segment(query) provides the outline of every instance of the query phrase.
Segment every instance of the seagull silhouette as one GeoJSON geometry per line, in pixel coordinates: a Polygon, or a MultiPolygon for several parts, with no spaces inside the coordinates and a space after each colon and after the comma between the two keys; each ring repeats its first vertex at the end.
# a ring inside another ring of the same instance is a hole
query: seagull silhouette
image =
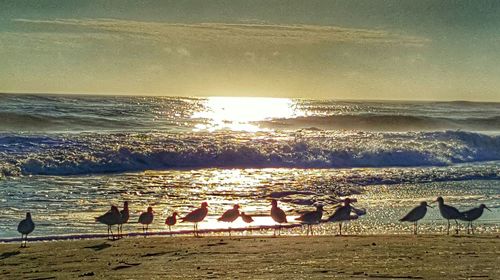
{"type": "MultiPolygon", "coordinates": [[[[279,235],[281,235],[281,224],[283,223],[287,223],[287,218],[285,213],[282,209],[278,207],[278,202],[274,199],[272,199],[271,202],[272,207],[271,210],[271,216],[274,221],[280,225],[278,227],[279,235]]],[[[275,228],[274,235],[276,235],[276,230],[275,228]]]]}
{"type": "Polygon", "coordinates": [[[21,243],[21,248],[23,248],[27,247],[28,238],[28,234],[29,234],[34,231],[35,227],[35,225],[33,221],[32,220],[31,214],[32,213],[28,212],[26,214],[26,218],[24,219],[18,224],[17,231],[22,234],[21,243]]]}
{"type": "Polygon", "coordinates": [[[143,231],[144,237],[146,237],[148,233],[148,229],[150,224],[153,222],[154,216],[154,212],[152,208],[153,207],[148,207],[146,212],[141,213],[141,214],[139,217],[138,221],[143,227],[143,231]]]}
{"type": "Polygon", "coordinates": [[[449,236],[450,224],[450,220],[455,220],[456,224],[456,234],[460,233],[459,232],[459,225],[457,220],[463,218],[463,214],[457,209],[454,207],[444,204],[444,200],[442,197],[438,197],[434,202],[438,202],[440,212],[442,217],[446,219],[447,219],[448,223],[447,233],[449,236]]]}
{"type": "Polygon", "coordinates": [[[108,240],[111,232],[111,236],[114,241],[115,237],[112,231],[112,226],[115,225],[119,224],[121,219],[120,213],[117,207],[113,205],[109,211],[104,214],[100,216],[95,218],[96,221],[107,225],[108,227],[108,240]]]}
{"type": "Polygon", "coordinates": [[[312,211],[306,212],[300,216],[295,219],[296,220],[301,221],[302,223],[307,225],[307,231],[306,235],[310,235],[309,234],[313,235],[313,231],[312,226],[321,222],[321,219],[323,215],[323,205],[317,205],[315,211],[312,211]]]}
{"type": "Polygon", "coordinates": [[[177,218],[178,214],[177,212],[173,212],[172,215],[167,217],[165,221],[165,224],[168,225],[169,229],[170,235],[172,235],[171,228],[171,226],[175,225],[177,221],[176,216],[177,218]]]}
{"type": "Polygon", "coordinates": [[[417,222],[425,216],[427,211],[427,207],[432,207],[428,205],[426,201],[424,201],[420,203],[420,205],[414,208],[407,214],[402,218],[398,221],[407,222],[413,222],[414,224],[414,228],[413,232],[415,235],[417,234],[418,226],[417,222]]]}
{"type": "Polygon", "coordinates": [[[199,236],[198,229],[198,223],[204,220],[208,213],[208,203],[204,201],[201,205],[201,207],[187,214],[185,217],[181,218],[181,222],[190,222],[194,223],[194,236],[199,236]]]}
{"type": "Polygon", "coordinates": [[[474,234],[473,221],[474,221],[482,216],[484,208],[485,209],[486,209],[491,212],[491,211],[485,204],[481,204],[479,207],[473,208],[467,211],[462,212],[463,217],[459,218],[459,219],[464,221],[468,221],[467,230],[468,235],[469,233],[469,226],[471,231],[472,229],[472,234],[474,234]]]}
{"type": "MultiPolygon", "coordinates": [[[[219,221],[231,223],[235,221],[240,215],[239,208],[241,207],[237,204],[235,204],[232,209],[225,211],[222,215],[222,216],[217,219],[219,221]]],[[[229,225],[229,234],[231,237],[231,228],[229,225]]]]}

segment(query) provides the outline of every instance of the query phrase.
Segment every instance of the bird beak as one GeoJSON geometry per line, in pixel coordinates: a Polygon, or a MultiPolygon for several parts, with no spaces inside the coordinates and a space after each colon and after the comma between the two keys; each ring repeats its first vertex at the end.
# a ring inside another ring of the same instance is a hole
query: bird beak
{"type": "Polygon", "coordinates": [[[435,208],[433,206],[427,205],[426,206],[430,208],[435,208]]]}
{"type": "Polygon", "coordinates": [[[436,203],[438,201],[436,200],[435,200],[430,203],[431,204],[436,203]]]}
{"type": "Polygon", "coordinates": [[[486,209],[491,212],[492,212],[492,210],[485,206],[485,210],[486,209]]]}

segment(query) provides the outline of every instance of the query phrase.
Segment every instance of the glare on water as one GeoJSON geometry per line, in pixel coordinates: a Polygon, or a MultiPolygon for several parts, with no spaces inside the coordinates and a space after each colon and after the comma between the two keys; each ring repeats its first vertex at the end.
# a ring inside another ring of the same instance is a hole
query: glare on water
{"type": "Polygon", "coordinates": [[[204,104],[204,110],[196,112],[192,115],[193,120],[199,118],[208,120],[206,124],[197,124],[194,130],[203,130],[212,131],[225,129],[226,130],[254,132],[266,130],[258,126],[255,122],[272,119],[285,119],[299,116],[304,114],[296,106],[295,102],[291,99],[285,98],[270,98],[248,97],[209,97],[204,104]]]}

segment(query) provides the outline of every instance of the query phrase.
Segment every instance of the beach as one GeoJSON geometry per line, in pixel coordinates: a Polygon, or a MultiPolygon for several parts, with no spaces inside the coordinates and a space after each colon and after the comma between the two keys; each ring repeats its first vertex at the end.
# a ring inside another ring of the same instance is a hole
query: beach
{"type": "Polygon", "coordinates": [[[445,277],[449,279],[499,279],[500,239],[498,235],[455,236],[433,235],[414,236],[410,235],[325,236],[232,236],[222,235],[197,238],[176,236],[172,237],[125,238],[115,241],[100,239],[40,242],[29,243],[27,249],[21,249],[17,243],[0,244],[0,278],[5,279],[142,279],[292,279],[347,278],[362,279],[441,279],[445,277]]]}
{"type": "Polygon", "coordinates": [[[238,279],[329,278],[498,278],[500,218],[500,138],[498,122],[499,108],[498,103],[428,102],[376,102],[259,98],[134,97],[71,95],[7,95],[0,95],[0,113],[8,117],[0,126],[0,279],[69,279],[87,277],[109,279],[194,279],[219,278],[238,279]],[[462,212],[484,204],[490,209],[474,222],[476,236],[466,235],[465,222],[460,222],[459,236],[446,236],[447,223],[437,207],[429,209],[419,223],[419,237],[411,236],[413,224],[398,221],[423,200],[431,204],[439,197],[462,212]],[[358,214],[343,227],[344,237],[331,236],[338,232],[338,224],[323,223],[315,228],[316,237],[306,237],[294,219],[318,205],[324,205],[324,220],[334,214],[345,198],[352,198],[358,214]],[[112,204],[123,210],[124,201],[128,203],[130,220],[123,226],[127,237],[114,242],[105,240],[106,226],[94,220],[109,210],[112,204]],[[191,238],[192,223],[179,223],[174,226],[175,237],[167,236],[165,219],[175,211],[183,218],[204,203],[208,203],[208,214],[198,226],[206,235],[202,238],[191,238]],[[29,211],[36,226],[26,250],[19,248],[17,225],[29,211]],[[272,198],[289,218],[282,236],[273,239],[271,230],[261,230],[277,225],[270,216],[272,198]],[[217,219],[236,204],[255,221],[250,225],[239,219],[230,224],[217,219]],[[154,210],[154,219],[149,229],[160,236],[140,237],[142,226],[136,221],[149,206],[154,210]],[[243,229],[229,238],[227,228],[243,229]],[[247,235],[249,226],[256,228],[251,237],[247,235]]]}

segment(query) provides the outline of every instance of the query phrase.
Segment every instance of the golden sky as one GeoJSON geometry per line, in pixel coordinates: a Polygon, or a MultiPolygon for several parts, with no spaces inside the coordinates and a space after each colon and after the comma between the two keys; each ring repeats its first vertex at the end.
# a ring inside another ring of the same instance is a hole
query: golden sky
{"type": "Polygon", "coordinates": [[[220,95],[237,96],[260,96],[347,99],[465,100],[476,101],[500,101],[500,35],[499,4],[492,1],[258,1],[104,1],[5,1],[0,4],[0,92],[175,95],[204,96],[220,95]]]}

